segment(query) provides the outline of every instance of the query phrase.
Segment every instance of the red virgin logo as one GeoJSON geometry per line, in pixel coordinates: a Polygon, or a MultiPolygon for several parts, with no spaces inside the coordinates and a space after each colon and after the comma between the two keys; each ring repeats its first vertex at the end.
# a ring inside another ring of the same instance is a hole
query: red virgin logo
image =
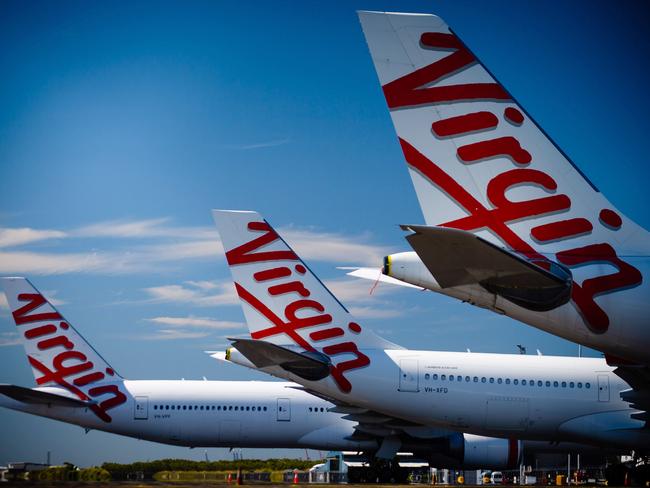
{"type": "MultiPolygon", "coordinates": [[[[459,164],[469,166],[498,157],[508,158],[515,168],[500,173],[490,179],[484,190],[490,205],[484,205],[449,174],[414,148],[408,141],[399,138],[408,165],[439,189],[452,201],[467,213],[465,217],[437,225],[469,231],[488,229],[510,248],[529,258],[546,261],[546,257],[511,230],[508,224],[565,212],[571,209],[571,198],[563,193],[524,201],[511,201],[505,196],[508,190],[516,186],[538,187],[550,192],[558,188],[556,180],[546,172],[529,167],[535,163],[534,155],[516,138],[517,131],[526,121],[524,116],[516,107],[508,107],[500,114],[487,111],[474,111],[434,122],[431,126],[432,136],[441,139],[461,136],[496,127],[502,120],[510,126],[515,136],[494,138],[459,146],[456,151],[459,164]]],[[[606,242],[577,247],[571,244],[572,239],[591,233],[595,225],[586,217],[574,217],[533,227],[530,232],[531,240],[541,245],[551,242],[566,241],[567,248],[554,254],[556,260],[569,267],[606,263],[616,268],[616,272],[598,276],[573,284],[572,301],[582,316],[587,327],[594,333],[604,333],[609,327],[609,315],[593,300],[598,295],[620,291],[641,284],[643,278],[638,270],[618,256],[615,249],[606,242]]],[[[446,104],[484,100],[512,102],[511,96],[497,83],[483,83],[436,86],[439,81],[463,71],[476,64],[477,60],[454,35],[442,33],[423,33],[419,45],[424,49],[451,51],[446,57],[384,85],[383,90],[391,110],[425,105],[446,104]]],[[[613,231],[620,229],[623,220],[611,209],[602,209],[597,217],[600,224],[613,231]]]]}
{"type": "Polygon", "coordinates": [[[320,302],[310,297],[311,293],[300,279],[308,271],[295,253],[289,249],[277,251],[257,251],[262,248],[280,239],[276,232],[265,222],[250,222],[247,227],[249,231],[263,234],[225,253],[230,266],[270,261],[270,267],[253,274],[252,278],[258,283],[263,283],[271,297],[294,293],[297,298],[284,307],[283,317],[276,314],[271,309],[239,283],[234,283],[239,297],[266,318],[270,325],[266,328],[250,333],[253,339],[263,339],[285,335],[294,343],[307,351],[317,351],[309,342],[316,343],[336,339],[336,343],[322,347],[322,352],[329,356],[344,354],[354,355],[354,359],[342,361],[331,365],[330,372],[340,390],[347,393],[351,391],[352,385],[343,373],[370,365],[370,359],[360,351],[353,340],[348,340],[351,335],[359,334],[362,329],[356,322],[349,322],[346,327],[333,326],[310,332],[308,341],[301,335],[300,331],[333,323],[333,319],[320,302]],[[273,266],[272,261],[296,261],[294,266],[273,266]]]}
{"type": "Polygon", "coordinates": [[[126,402],[127,398],[117,385],[95,385],[100,381],[115,374],[113,370],[107,367],[105,371],[99,371],[83,352],[79,351],[66,334],[70,327],[58,312],[30,313],[48,302],[42,295],[35,293],[18,294],[18,301],[27,303],[12,313],[17,326],[21,326],[21,331],[27,341],[35,341],[38,351],[48,351],[56,348],[57,354],[52,357],[51,364],[45,364],[34,357],[28,354],[29,364],[42,375],[35,378],[38,386],[54,383],[66,389],[84,402],[97,397],[109,396],[110,397],[88,407],[100,418],[107,423],[113,421],[107,411],[126,402]]]}

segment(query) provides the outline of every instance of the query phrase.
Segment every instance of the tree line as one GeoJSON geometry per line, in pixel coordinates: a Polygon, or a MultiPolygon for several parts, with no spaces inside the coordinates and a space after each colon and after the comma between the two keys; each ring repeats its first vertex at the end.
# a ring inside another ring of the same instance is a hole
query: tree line
{"type": "Polygon", "coordinates": [[[126,464],[107,462],[100,467],[108,472],[113,480],[121,480],[132,479],[138,473],[146,479],[151,479],[155,473],[162,471],[229,471],[236,472],[238,468],[244,471],[281,471],[297,469],[302,471],[322,461],[314,460],[305,460],[283,458],[266,460],[252,459],[245,459],[234,461],[223,460],[217,461],[197,461],[178,459],[166,459],[126,464]]]}

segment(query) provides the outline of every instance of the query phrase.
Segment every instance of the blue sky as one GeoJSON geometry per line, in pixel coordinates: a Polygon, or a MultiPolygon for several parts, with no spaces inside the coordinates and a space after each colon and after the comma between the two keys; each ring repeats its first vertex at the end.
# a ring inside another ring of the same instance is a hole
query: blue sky
{"type": "MultiPolygon", "coordinates": [[[[646,6],[641,2],[399,2],[377,1],[313,2],[67,2],[1,2],[0,11],[0,275],[25,275],[59,304],[59,309],[123,376],[133,379],[261,379],[261,375],[216,363],[201,351],[225,347],[225,336],[244,333],[243,316],[230,288],[230,278],[209,212],[211,208],[255,209],[267,217],[364,323],[404,347],[513,353],[518,342],[548,354],[576,354],[575,345],[514,322],[431,293],[382,288],[368,296],[371,283],[351,280],[334,267],[342,265],[379,265],[384,253],[408,249],[397,224],[423,222],[355,12],[359,9],[429,12],[440,15],[602,191],[627,216],[650,229],[647,157],[648,63],[650,52],[646,6]]],[[[51,449],[54,462],[94,463],[170,457],[203,458],[203,451],[170,447],[99,433],[0,409],[3,438],[18,441],[0,443],[0,464],[16,460],[42,460],[51,449]]],[[[0,381],[30,386],[34,381],[7,310],[0,301],[0,381]]],[[[227,449],[209,449],[210,458],[229,457],[227,449]]],[[[247,457],[272,455],[270,451],[244,450],[247,457]]]]}

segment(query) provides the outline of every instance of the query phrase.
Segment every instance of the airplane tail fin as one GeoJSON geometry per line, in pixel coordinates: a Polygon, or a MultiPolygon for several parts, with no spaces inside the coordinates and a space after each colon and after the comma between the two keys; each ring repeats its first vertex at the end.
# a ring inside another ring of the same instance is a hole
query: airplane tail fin
{"type": "Polygon", "coordinates": [[[587,254],[596,260],[601,249],[596,246],[604,242],[620,255],[649,251],[648,232],[623,216],[599,191],[480,62],[442,19],[434,15],[375,12],[361,11],[359,16],[366,39],[427,225],[450,227],[475,233],[490,242],[531,257],[541,254],[549,256],[574,248],[573,254],[587,254]]]}
{"type": "Polygon", "coordinates": [[[359,324],[345,307],[311,271],[308,267],[268,223],[257,212],[213,210],[213,216],[220,234],[237,293],[240,298],[249,330],[253,339],[260,339],[273,344],[312,353],[322,353],[333,359],[332,373],[342,390],[350,387],[343,375],[344,371],[365,366],[367,359],[359,350],[368,349],[394,349],[400,347],[379,337],[359,324]]]}
{"type": "Polygon", "coordinates": [[[33,285],[26,279],[20,277],[0,278],[18,333],[34,375],[37,386],[47,387],[52,386],[62,387],[82,401],[87,402],[92,398],[110,394],[111,397],[89,407],[103,420],[109,422],[111,418],[105,411],[127,401],[126,397],[120,390],[118,385],[109,383],[119,383],[122,379],[115,371],[99,354],[33,285]]]}

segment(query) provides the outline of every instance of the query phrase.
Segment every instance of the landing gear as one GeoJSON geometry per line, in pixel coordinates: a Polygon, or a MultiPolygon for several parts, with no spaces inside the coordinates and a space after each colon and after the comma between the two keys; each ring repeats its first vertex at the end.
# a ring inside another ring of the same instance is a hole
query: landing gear
{"type": "Polygon", "coordinates": [[[355,468],[349,468],[348,473],[348,483],[379,483],[383,484],[390,483],[402,484],[407,482],[408,473],[406,469],[400,467],[397,460],[372,459],[367,466],[355,468]]]}

